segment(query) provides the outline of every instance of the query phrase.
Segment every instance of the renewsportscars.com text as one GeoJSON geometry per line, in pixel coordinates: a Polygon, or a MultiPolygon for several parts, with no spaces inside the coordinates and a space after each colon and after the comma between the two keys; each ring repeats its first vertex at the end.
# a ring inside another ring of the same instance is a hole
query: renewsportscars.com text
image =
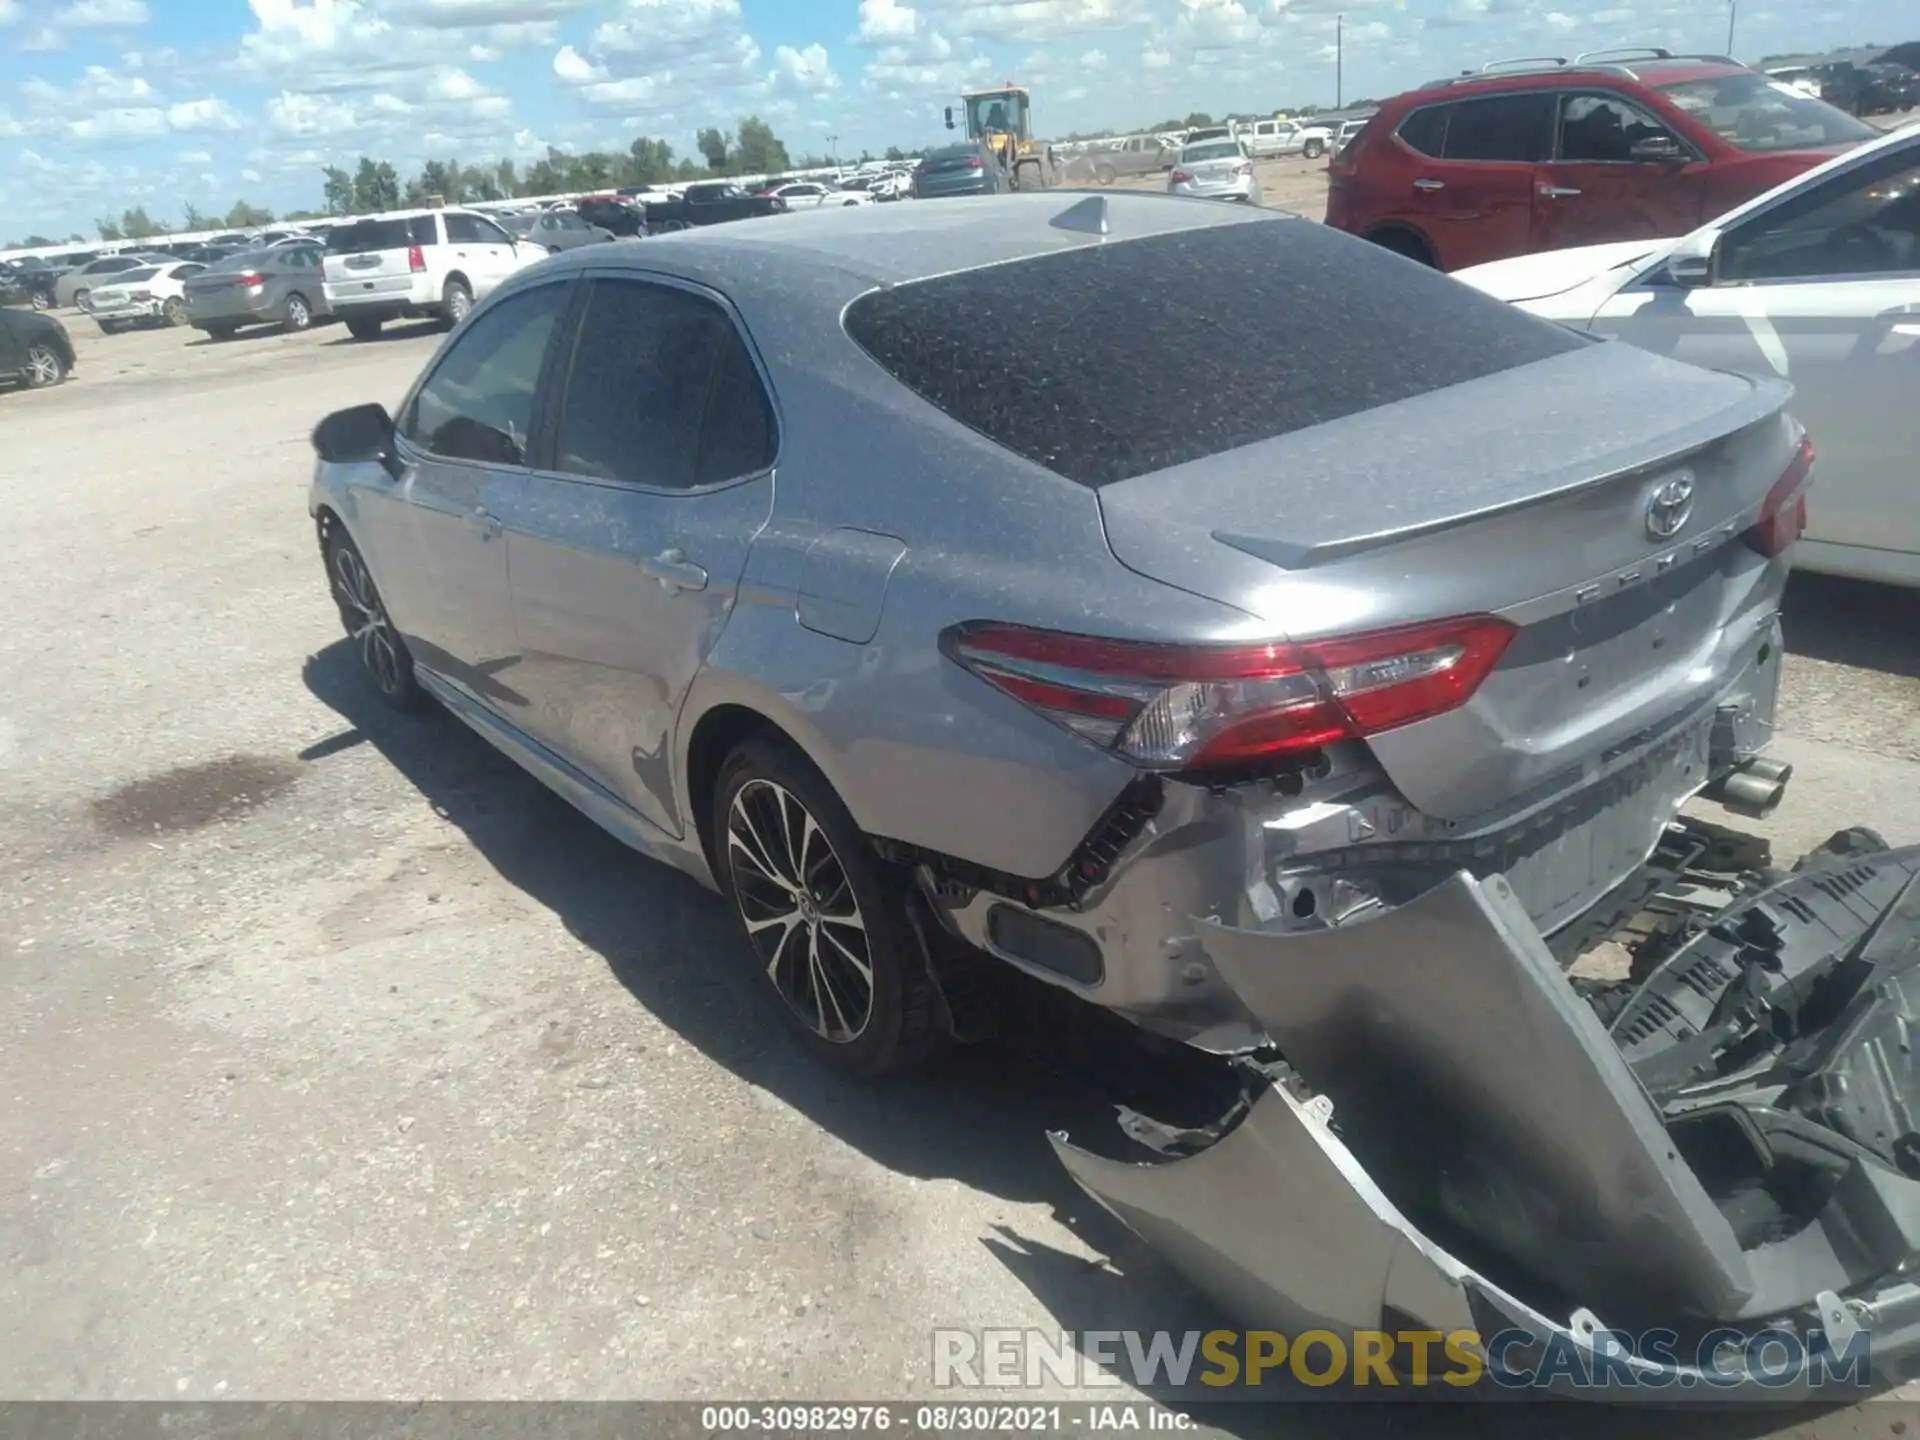
{"type": "Polygon", "coordinates": [[[931,1381],[936,1388],[969,1390],[1130,1385],[1141,1390],[1202,1386],[1218,1391],[1288,1382],[1318,1388],[1467,1388],[1485,1383],[1509,1389],[1871,1389],[1870,1333],[1857,1330],[1841,1344],[1772,1327],[1753,1332],[1719,1329],[1685,1342],[1672,1330],[1650,1330],[1638,1336],[1599,1330],[1587,1341],[1560,1334],[1542,1341],[1516,1328],[1485,1337],[1474,1331],[1366,1330],[1348,1333],[1317,1329],[1288,1335],[1275,1331],[1044,1331],[1035,1329],[935,1330],[932,1336],[931,1381]]]}

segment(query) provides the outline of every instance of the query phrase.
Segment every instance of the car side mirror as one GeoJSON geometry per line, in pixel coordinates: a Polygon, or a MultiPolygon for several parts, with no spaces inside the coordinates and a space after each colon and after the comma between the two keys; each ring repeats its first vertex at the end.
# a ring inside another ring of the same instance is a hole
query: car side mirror
{"type": "Polygon", "coordinates": [[[394,453],[394,422],[383,405],[369,403],[333,412],[321,420],[312,430],[311,443],[320,460],[332,464],[381,463],[391,471],[396,469],[394,453]]]}
{"type": "Polygon", "coordinates": [[[1711,285],[1716,274],[1720,243],[1719,234],[1691,237],[1679,243],[1664,262],[1664,276],[1669,283],[1681,288],[1701,288],[1711,285]]]}
{"type": "Polygon", "coordinates": [[[956,128],[953,110],[950,105],[944,109],[945,128],[952,130],[956,128]]]}
{"type": "Polygon", "coordinates": [[[1630,156],[1634,161],[1660,163],[1670,163],[1686,160],[1687,153],[1678,140],[1669,135],[1653,135],[1634,141],[1630,147],[1630,156]]]}

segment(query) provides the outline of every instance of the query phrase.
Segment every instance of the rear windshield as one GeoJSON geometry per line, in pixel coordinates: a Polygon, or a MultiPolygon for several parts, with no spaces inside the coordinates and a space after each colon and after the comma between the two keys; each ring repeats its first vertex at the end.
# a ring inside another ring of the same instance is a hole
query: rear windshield
{"type": "Polygon", "coordinates": [[[958,421],[1065,478],[1096,487],[1208,456],[1567,352],[1591,342],[1572,330],[1525,314],[1437,273],[1321,225],[1287,217],[1211,226],[1143,239],[1093,245],[868,292],[845,311],[848,335],[895,378],[958,421]]]}
{"type": "Polygon", "coordinates": [[[266,252],[257,250],[247,250],[225,256],[208,267],[212,273],[225,273],[242,272],[256,268],[268,259],[266,252]]]}
{"type": "Polygon", "coordinates": [[[1853,144],[1882,133],[1824,101],[1798,93],[1784,82],[1755,73],[1744,72],[1711,78],[1657,86],[1668,99],[1738,148],[1751,151],[1774,151],[1853,144]]]}
{"type": "Polygon", "coordinates": [[[967,158],[977,153],[977,146],[970,144],[956,144],[930,149],[922,156],[923,163],[935,163],[967,158]]]}
{"type": "Polygon", "coordinates": [[[1209,142],[1185,147],[1180,153],[1181,162],[1194,162],[1228,158],[1239,158],[1241,154],[1240,146],[1237,141],[1228,140],[1209,142]]]}
{"type": "Polygon", "coordinates": [[[436,242],[432,216],[417,216],[410,218],[377,218],[362,220],[335,227],[326,240],[329,254],[346,254],[407,248],[411,246],[431,244],[436,242]]]}

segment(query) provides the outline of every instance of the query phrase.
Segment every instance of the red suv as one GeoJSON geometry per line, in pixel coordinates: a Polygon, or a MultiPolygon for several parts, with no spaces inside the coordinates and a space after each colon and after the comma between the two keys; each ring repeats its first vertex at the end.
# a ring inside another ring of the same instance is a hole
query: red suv
{"type": "Polygon", "coordinates": [[[1386,102],[1365,128],[1330,164],[1327,223],[1446,271],[1550,248],[1680,235],[1878,132],[1823,101],[1800,95],[1729,59],[1646,50],[1499,63],[1477,73],[1435,82],[1386,102]]]}

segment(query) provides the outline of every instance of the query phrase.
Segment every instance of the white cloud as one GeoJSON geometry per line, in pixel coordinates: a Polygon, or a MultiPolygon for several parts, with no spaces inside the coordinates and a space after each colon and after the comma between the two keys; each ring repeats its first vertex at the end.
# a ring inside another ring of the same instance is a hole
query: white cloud
{"type": "Polygon", "coordinates": [[[151,139],[167,134],[168,128],[166,112],[158,107],[104,109],[91,116],[66,122],[66,134],[79,141],[94,142],[151,139]]]}
{"type": "Polygon", "coordinates": [[[555,55],[552,62],[552,68],[557,78],[569,84],[581,85],[603,82],[609,77],[605,68],[586,60],[573,45],[565,45],[555,55]]]}
{"type": "Polygon", "coordinates": [[[858,41],[871,44],[902,40],[912,36],[916,32],[917,14],[915,9],[896,0],[861,0],[858,10],[859,21],[856,36],[858,41]]]}
{"type": "Polygon", "coordinates": [[[239,114],[224,101],[216,97],[209,96],[196,100],[176,103],[166,108],[167,125],[178,133],[230,132],[242,129],[243,122],[239,114]]]}
{"type": "Polygon", "coordinates": [[[96,29],[134,28],[147,24],[151,12],[145,0],[76,0],[54,15],[53,24],[55,29],[96,29]]]}
{"type": "Polygon", "coordinates": [[[1168,68],[1172,62],[1172,55],[1161,45],[1149,45],[1142,50],[1141,61],[1143,68],[1151,70],[1168,68]]]}
{"type": "Polygon", "coordinates": [[[402,0],[391,8],[394,18],[436,28],[464,28],[474,26],[546,21],[588,8],[596,0],[402,0]]]}
{"type": "Polygon", "coordinates": [[[830,58],[823,45],[816,42],[800,49],[785,45],[776,46],[774,69],[767,78],[768,88],[776,94],[793,94],[816,96],[838,88],[841,82],[831,65],[830,58]]]}
{"type": "Polygon", "coordinates": [[[191,150],[182,152],[175,157],[177,162],[184,165],[197,166],[203,166],[211,164],[213,158],[210,152],[203,150],[191,150]]]}
{"type": "Polygon", "coordinates": [[[685,110],[707,110],[726,92],[763,93],[769,82],[760,72],[761,49],[743,27],[738,0],[623,0],[612,17],[594,28],[584,52],[573,46],[563,46],[552,59],[556,78],[573,87],[584,104],[598,111],[615,110],[639,120],[653,120],[685,110]]]}
{"type": "Polygon", "coordinates": [[[8,27],[18,22],[22,17],[22,11],[17,0],[0,0],[0,28],[8,27]]]}
{"type": "Polygon", "coordinates": [[[464,102],[478,100],[490,94],[486,88],[466,72],[457,68],[449,68],[435,72],[427,87],[427,96],[430,100],[450,102],[464,102]]]}
{"type": "Polygon", "coordinates": [[[1108,57],[1104,51],[1098,48],[1094,48],[1083,53],[1080,57],[1078,62],[1081,68],[1087,70],[1104,70],[1108,64],[1108,57]]]}

